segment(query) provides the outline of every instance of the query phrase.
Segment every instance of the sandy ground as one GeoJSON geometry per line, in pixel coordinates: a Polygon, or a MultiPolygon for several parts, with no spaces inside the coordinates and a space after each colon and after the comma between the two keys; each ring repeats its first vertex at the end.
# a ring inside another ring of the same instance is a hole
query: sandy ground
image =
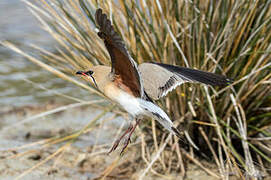
{"type": "MultiPolygon", "coordinates": [[[[59,137],[67,135],[82,128],[94,118],[101,111],[88,107],[75,108],[40,118],[30,120],[34,115],[54,109],[60,105],[50,104],[41,107],[4,108],[0,112],[0,179],[15,179],[31,168],[37,165],[61,148],[68,141],[49,146],[44,146],[40,145],[30,146],[29,144],[53,137],[59,137]],[[19,124],[27,119],[27,123],[19,124]],[[23,149],[17,149],[23,146],[27,147],[23,149]]],[[[108,113],[100,122],[100,124],[95,129],[88,133],[83,134],[60,154],[26,174],[20,179],[34,180],[38,179],[43,180],[64,179],[80,179],[84,180],[89,179],[99,179],[105,174],[110,174],[104,179],[138,179],[139,176],[146,167],[146,165],[140,156],[140,144],[138,140],[133,140],[133,142],[123,156],[120,156],[118,150],[109,155],[107,153],[115,136],[118,131],[118,127],[122,125],[123,121],[121,118],[115,118],[112,113],[108,113]]],[[[211,180],[216,178],[208,175],[198,167],[190,163],[187,167],[187,175],[185,179],[206,179],[211,180]]],[[[164,177],[159,177],[150,173],[143,179],[164,179],[164,177]]],[[[167,175],[168,179],[182,179],[179,174],[172,174],[167,175]]],[[[213,165],[211,165],[213,169],[217,168],[213,165]]]]}
{"type": "MultiPolygon", "coordinates": [[[[1,129],[0,134],[0,179],[12,179],[43,160],[58,150],[65,142],[48,147],[43,147],[40,145],[28,146],[24,149],[18,149],[15,147],[19,147],[53,137],[59,137],[64,136],[81,129],[93,119],[91,118],[99,114],[100,110],[95,110],[91,108],[76,108],[54,114],[31,120],[33,116],[52,109],[55,109],[57,105],[47,105],[43,107],[34,107],[10,108],[2,109],[0,116],[1,117],[0,124],[1,129]],[[19,123],[23,121],[29,121],[23,124],[19,123]]],[[[105,156],[104,148],[111,145],[110,140],[113,135],[107,128],[113,124],[118,125],[118,118],[97,129],[88,133],[82,135],[63,152],[59,158],[54,158],[38,168],[34,170],[22,179],[84,179],[93,178],[96,172],[98,173],[100,169],[92,168],[88,171],[83,170],[86,159],[91,157],[92,162],[95,166],[99,164],[100,167],[106,167],[106,162],[110,162],[114,156],[105,156]],[[103,145],[103,148],[99,148],[99,145],[103,145]],[[96,149],[93,151],[94,144],[96,149]],[[92,152],[97,154],[93,156],[92,152]],[[100,156],[104,156],[101,160],[100,156]]],[[[104,118],[112,116],[112,113],[108,113],[104,118]]]]}

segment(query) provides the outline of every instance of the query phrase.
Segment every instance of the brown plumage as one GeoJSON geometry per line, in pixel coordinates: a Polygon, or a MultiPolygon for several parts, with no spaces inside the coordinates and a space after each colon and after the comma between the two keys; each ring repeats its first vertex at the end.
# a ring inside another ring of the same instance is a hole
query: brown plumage
{"type": "Polygon", "coordinates": [[[91,70],[84,72],[78,70],[77,74],[83,75],[90,79],[93,85],[95,86],[109,98],[123,107],[132,117],[136,118],[136,122],[135,125],[129,127],[125,132],[114,144],[110,151],[111,152],[116,149],[121,139],[124,138],[128,134],[121,152],[126,148],[130,140],[130,137],[135,129],[142,115],[150,116],[157,120],[160,124],[172,133],[179,137],[181,136],[178,130],[174,126],[172,122],[168,116],[160,107],[153,103],[152,99],[157,100],[164,96],[179,85],[186,82],[199,82],[212,85],[226,85],[231,81],[224,76],[218,75],[212,73],[186,68],[164,64],[152,63],[146,63],[140,64],[138,68],[136,63],[129,54],[124,43],[120,37],[115,31],[110,21],[105,14],[103,14],[101,9],[96,10],[95,18],[99,29],[98,36],[103,40],[111,58],[112,66],[110,67],[101,65],[95,66],[91,70]]]}
{"type": "Polygon", "coordinates": [[[104,43],[110,55],[112,63],[112,67],[111,72],[115,82],[118,87],[123,88],[136,97],[142,97],[142,86],[140,80],[138,71],[136,68],[136,64],[133,59],[129,55],[125,45],[119,35],[115,32],[113,27],[105,14],[103,14],[101,9],[97,9],[95,16],[96,22],[99,28],[98,36],[105,41],[104,43]]]}

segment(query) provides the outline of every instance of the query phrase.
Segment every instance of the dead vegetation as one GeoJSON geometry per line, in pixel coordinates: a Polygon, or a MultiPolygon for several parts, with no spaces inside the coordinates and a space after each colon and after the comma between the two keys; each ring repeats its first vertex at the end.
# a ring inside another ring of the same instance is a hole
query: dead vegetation
{"type": "MultiPolygon", "coordinates": [[[[153,121],[145,121],[138,130],[137,146],[131,145],[129,149],[137,147],[138,158],[127,164],[117,160],[104,170],[101,177],[120,177],[128,166],[132,168],[137,164],[141,164],[138,177],[142,179],[150,174],[163,178],[170,177],[170,174],[178,174],[185,178],[187,171],[187,163],[192,162],[209,174],[216,178],[228,179],[233,176],[244,179],[248,177],[258,178],[270,175],[271,153],[270,135],[271,131],[271,116],[270,112],[271,102],[271,70],[271,55],[271,10],[270,1],[161,1],[157,0],[145,1],[115,1],[79,0],[46,0],[31,2],[24,0],[32,13],[40,20],[42,27],[54,37],[60,46],[55,47],[56,53],[49,52],[32,44],[33,53],[24,52],[9,42],[1,42],[6,46],[21,54],[31,61],[62,78],[99,96],[104,97],[95,89],[73,78],[75,71],[83,69],[88,69],[94,64],[110,64],[110,60],[103,43],[96,34],[93,14],[98,6],[108,14],[116,29],[122,37],[132,57],[139,63],[150,61],[154,61],[190,67],[225,75],[234,79],[234,83],[227,87],[220,89],[199,85],[184,84],[159,103],[170,115],[175,124],[185,133],[183,141],[171,136],[153,121]],[[203,159],[216,165],[218,169],[209,168],[203,163],[203,159]],[[116,169],[120,169],[119,174],[110,174],[116,169]]],[[[80,134],[90,131],[97,125],[93,120],[86,127],[72,135],[60,138],[47,140],[44,147],[69,139],[67,144],[62,147],[32,168],[26,171],[20,177],[51,159],[58,158],[66,147],[73,143],[80,134]]],[[[110,104],[103,104],[100,108],[105,109],[96,119],[102,118],[109,111],[114,111],[118,115],[126,115],[110,104]]]]}

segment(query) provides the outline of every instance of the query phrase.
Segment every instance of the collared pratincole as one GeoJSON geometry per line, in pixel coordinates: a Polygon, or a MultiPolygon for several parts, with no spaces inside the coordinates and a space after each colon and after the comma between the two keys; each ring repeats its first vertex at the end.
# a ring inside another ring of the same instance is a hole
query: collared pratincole
{"type": "Polygon", "coordinates": [[[131,136],[143,115],[150,116],[156,120],[165,128],[176,136],[180,137],[180,133],[174,126],[171,120],[168,116],[159,106],[155,104],[153,100],[157,100],[164,96],[181,84],[187,82],[197,82],[209,85],[225,86],[232,82],[231,80],[225,76],[188,68],[159,63],[143,63],[138,66],[131,56],[129,54],[122,39],[116,32],[106,14],[102,13],[102,9],[98,9],[95,14],[95,19],[99,29],[98,36],[103,40],[111,59],[112,67],[101,65],[94,66],[92,69],[85,72],[79,70],[76,74],[82,75],[90,79],[92,84],[95,86],[110,99],[116,102],[134,118],[135,118],[135,125],[131,123],[129,127],[119,139],[118,138],[109,152],[109,153],[115,150],[119,144],[120,141],[125,137],[124,145],[121,152],[122,153],[129,143],[131,136]]]}

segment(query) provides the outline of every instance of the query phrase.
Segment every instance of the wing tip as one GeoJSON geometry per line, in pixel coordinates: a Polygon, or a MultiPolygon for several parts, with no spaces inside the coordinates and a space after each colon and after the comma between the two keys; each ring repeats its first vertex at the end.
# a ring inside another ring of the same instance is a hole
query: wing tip
{"type": "Polygon", "coordinates": [[[112,43],[110,42],[114,40],[117,44],[117,41],[122,41],[122,40],[119,36],[115,31],[110,20],[108,18],[106,14],[104,13],[103,12],[101,8],[98,8],[95,13],[95,19],[98,31],[97,34],[100,38],[106,41],[108,42],[106,43],[112,43]]]}
{"type": "Polygon", "coordinates": [[[103,9],[99,8],[96,10],[96,14],[101,14],[102,12],[102,10],[103,9]]]}
{"type": "Polygon", "coordinates": [[[100,8],[98,8],[95,13],[95,20],[99,25],[99,21],[102,14],[102,9],[100,8]]]}
{"type": "Polygon", "coordinates": [[[219,74],[220,78],[218,78],[211,83],[209,84],[215,86],[219,86],[223,87],[231,85],[234,81],[234,79],[226,77],[227,76],[220,75],[219,74]]]}
{"type": "Polygon", "coordinates": [[[234,81],[234,79],[232,78],[227,78],[226,76],[226,85],[229,85],[233,83],[234,81]]]}
{"type": "Polygon", "coordinates": [[[95,13],[95,20],[99,27],[98,29],[101,31],[102,30],[103,32],[106,28],[108,23],[108,20],[110,25],[111,25],[111,21],[109,20],[108,19],[106,14],[102,12],[104,11],[100,8],[98,8],[95,13]]]}
{"type": "Polygon", "coordinates": [[[186,77],[189,79],[195,80],[195,81],[209,85],[215,86],[219,86],[224,87],[229,85],[233,83],[234,81],[234,79],[226,77],[226,76],[218,74],[200,70],[189,68],[172,65],[155,62],[152,61],[151,64],[154,64],[159,65],[165,68],[174,73],[179,73],[179,74],[183,76],[180,78],[186,77]]]}

